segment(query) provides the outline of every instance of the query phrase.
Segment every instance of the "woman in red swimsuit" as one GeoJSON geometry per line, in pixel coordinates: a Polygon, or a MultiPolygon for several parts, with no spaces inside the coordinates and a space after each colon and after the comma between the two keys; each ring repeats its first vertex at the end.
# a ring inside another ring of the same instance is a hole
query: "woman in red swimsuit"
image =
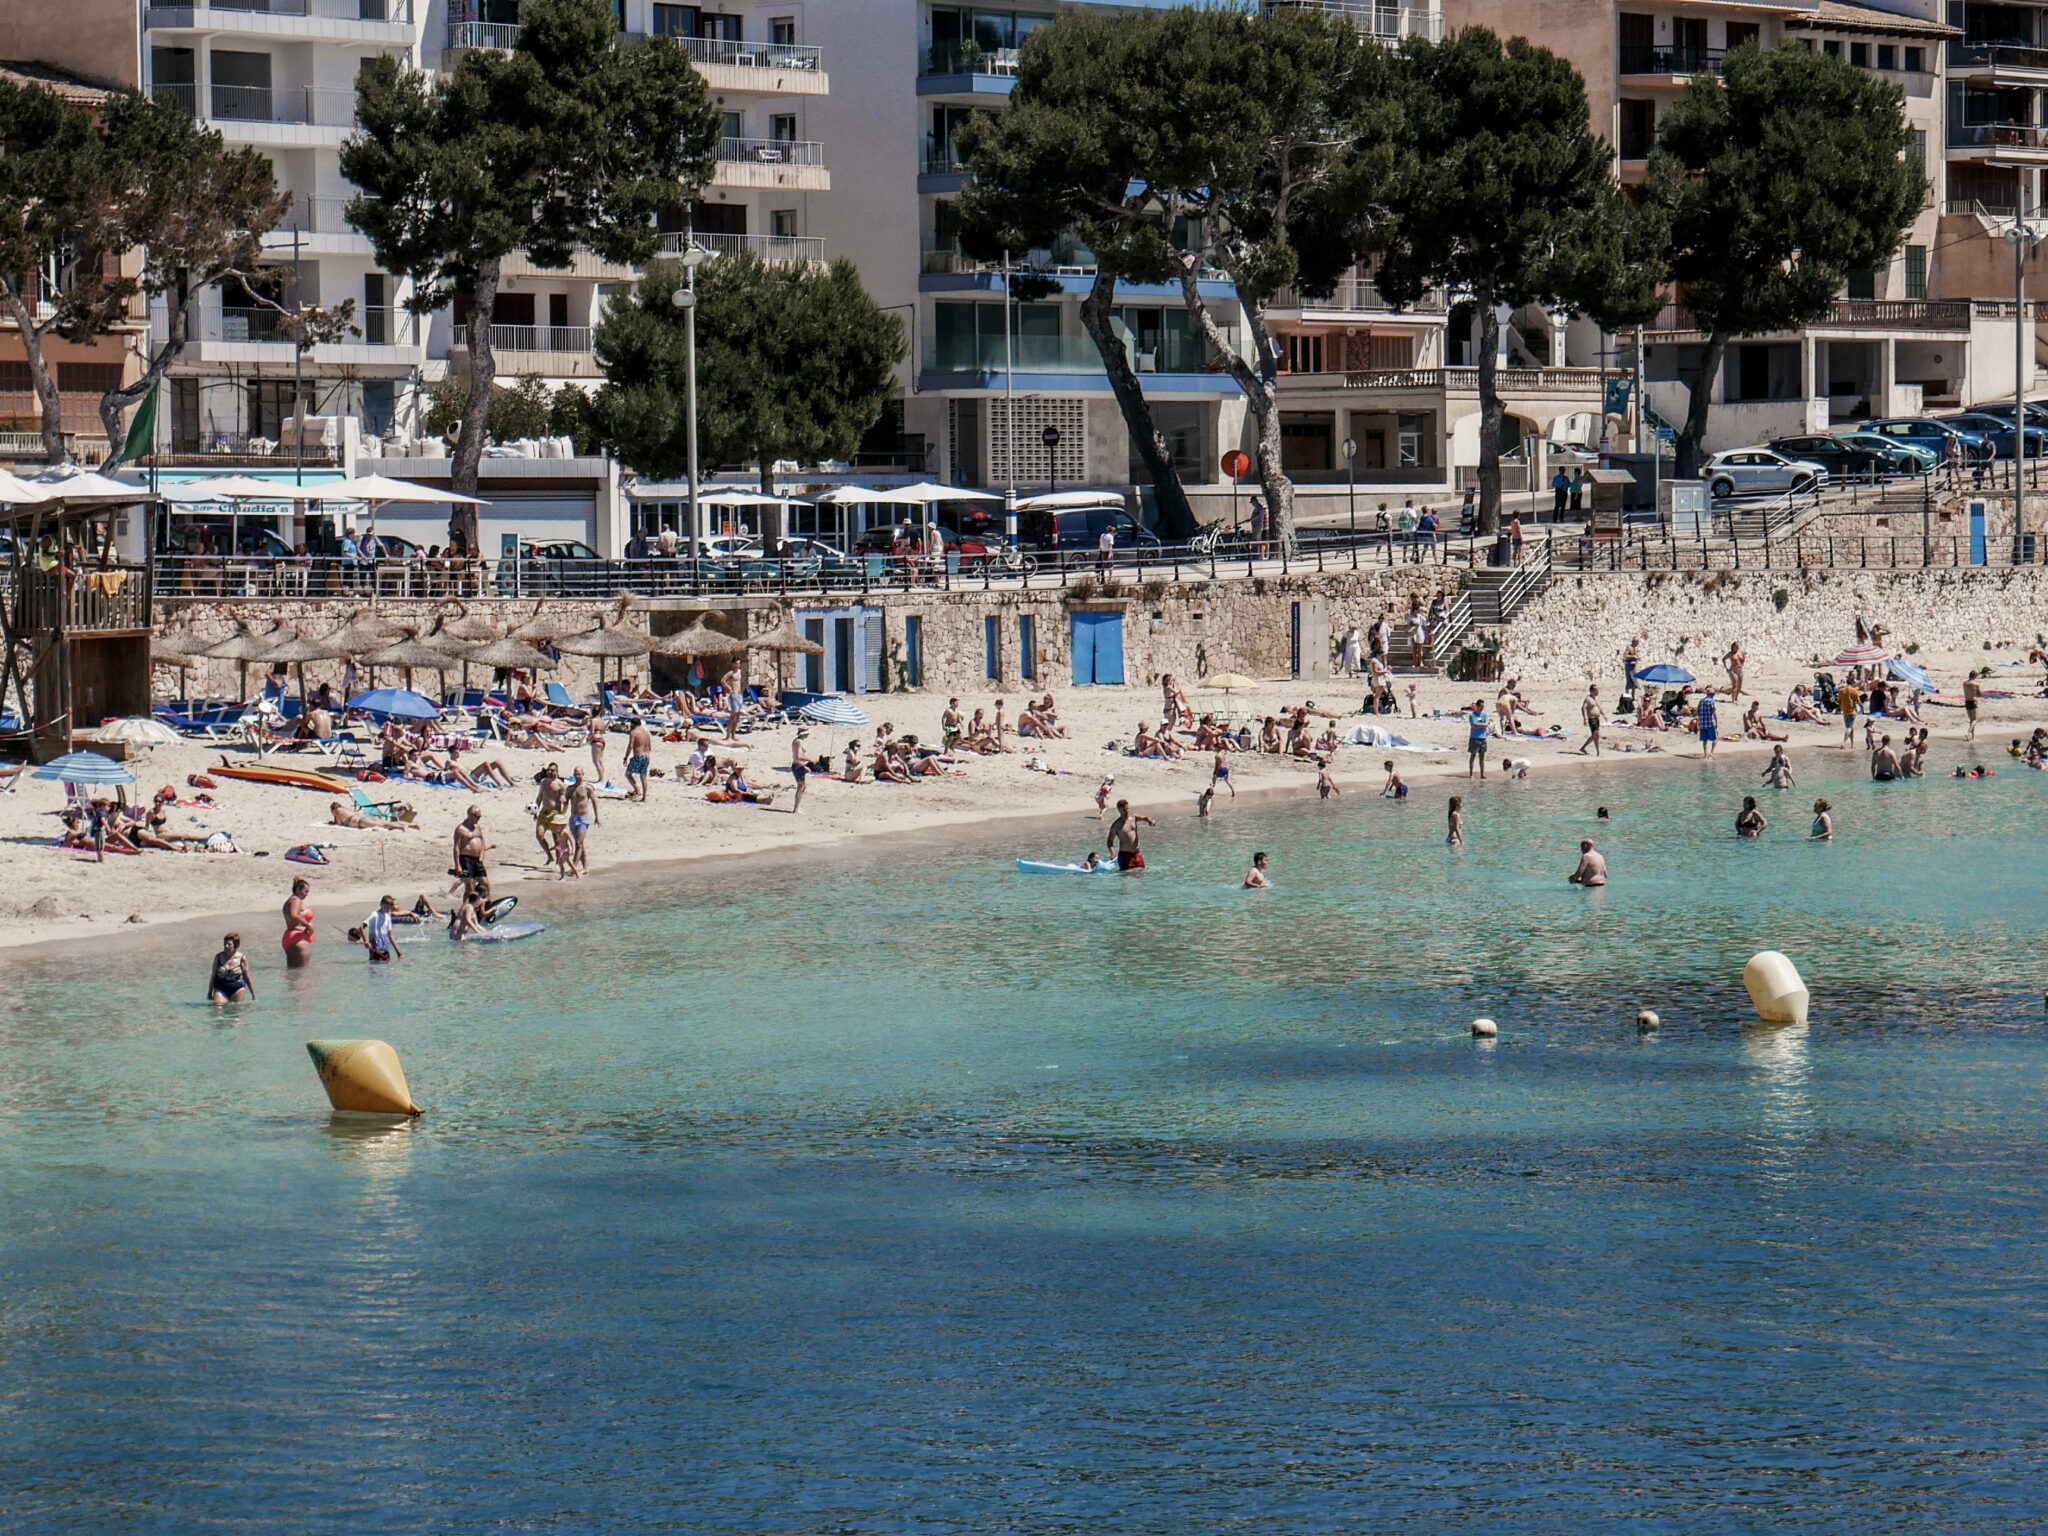
{"type": "Polygon", "coordinates": [[[311,887],[305,879],[295,879],[290,894],[282,909],[285,923],[282,945],[288,968],[301,968],[309,964],[314,935],[314,913],[306,902],[311,887]]]}

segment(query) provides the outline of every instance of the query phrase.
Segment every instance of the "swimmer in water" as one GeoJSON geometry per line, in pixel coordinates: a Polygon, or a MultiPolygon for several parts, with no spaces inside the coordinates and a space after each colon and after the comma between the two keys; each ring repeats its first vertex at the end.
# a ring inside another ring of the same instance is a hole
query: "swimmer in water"
{"type": "Polygon", "coordinates": [[[1449,801],[1448,814],[1447,847],[1462,847],[1464,843],[1462,827],[1462,797],[1452,796],[1449,801]]]}
{"type": "Polygon", "coordinates": [[[1341,794],[1341,790],[1332,777],[1327,762],[1319,766],[1317,786],[1319,797],[1326,800],[1333,795],[1341,794]]]}
{"type": "Polygon", "coordinates": [[[223,937],[222,946],[213,961],[207,998],[210,1003],[228,1003],[242,1001],[253,1001],[255,996],[248,970],[247,957],[240,952],[239,934],[229,933],[223,937]]]}
{"type": "Polygon", "coordinates": [[[1596,814],[1596,820],[1604,822],[1611,820],[1609,809],[1606,806],[1597,807],[1596,814]]]}
{"type": "Polygon", "coordinates": [[[1832,822],[1829,814],[1831,807],[1826,799],[1817,799],[1813,806],[1814,815],[1809,840],[1832,840],[1832,822]]]}
{"type": "Polygon", "coordinates": [[[1755,796],[1746,796],[1735,820],[1735,829],[1740,836],[1759,837],[1767,828],[1768,822],[1758,808],[1755,796]]]}
{"type": "Polygon", "coordinates": [[[1591,839],[1582,839],[1580,846],[1580,858],[1575,869],[1568,878],[1569,883],[1576,883],[1586,888],[1602,886],[1607,882],[1608,873],[1604,858],[1595,848],[1591,839]]]}
{"type": "Polygon", "coordinates": [[[1385,760],[1382,765],[1388,776],[1381,792],[1381,798],[1405,799],[1409,792],[1408,787],[1398,773],[1392,760],[1385,760]]]}
{"type": "Polygon", "coordinates": [[[1100,865],[1100,857],[1097,851],[1090,849],[1083,862],[1082,867],[1085,871],[1094,872],[1100,865]]]}
{"type": "Polygon", "coordinates": [[[1763,783],[1768,787],[1779,789],[1793,787],[1796,782],[1784,746],[1773,746],[1772,756],[1763,772],[1763,783]]]}
{"type": "Polygon", "coordinates": [[[1264,852],[1256,852],[1253,857],[1252,866],[1244,878],[1243,889],[1261,889],[1270,888],[1271,883],[1267,873],[1268,855],[1264,852]]]}

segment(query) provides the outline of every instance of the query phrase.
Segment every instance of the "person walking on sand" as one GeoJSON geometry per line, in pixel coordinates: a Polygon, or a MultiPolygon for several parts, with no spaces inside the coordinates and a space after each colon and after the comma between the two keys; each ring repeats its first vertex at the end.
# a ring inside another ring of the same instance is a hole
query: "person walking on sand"
{"type": "Polygon", "coordinates": [[[1581,706],[1582,718],[1588,731],[1588,741],[1579,751],[1579,755],[1586,755],[1589,751],[1597,757],[1601,755],[1601,730],[1603,714],[1599,700],[1597,683],[1591,683],[1588,688],[1588,693],[1581,706]]]}
{"type": "Polygon", "coordinates": [[[791,768],[795,786],[795,792],[790,814],[799,812],[810,769],[809,762],[805,754],[808,732],[806,728],[799,727],[792,741],[791,752],[791,768]]]}
{"type": "Polygon", "coordinates": [[[535,836],[546,866],[555,862],[555,835],[565,817],[566,793],[557,765],[550,763],[544,768],[536,786],[535,819],[535,836]]]}
{"type": "Polygon", "coordinates": [[[1746,654],[1739,639],[1732,642],[1723,660],[1730,682],[1729,695],[1731,703],[1742,698],[1746,654]]]}
{"type": "Polygon", "coordinates": [[[1604,858],[1596,849],[1591,839],[1582,839],[1580,846],[1580,858],[1568,881],[1588,888],[1602,886],[1607,882],[1608,873],[1604,858]]]}
{"type": "Polygon", "coordinates": [[[488,878],[484,856],[491,845],[486,843],[481,828],[482,813],[479,806],[473,804],[468,809],[464,819],[455,829],[452,839],[452,850],[455,866],[454,873],[459,880],[470,881],[488,878]]]}
{"type": "Polygon", "coordinates": [[[579,766],[568,789],[568,829],[574,845],[576,864],[580,873],[588,873],[587,836],[591,826],[601,824],[595,783],[585,780],[579,766]]]}
{"type": "Polygon", "coordinates": [[[1967,724],[1966,741],[1974,742],[1982,694],[1981,684],[1974,672],[1964,678],[1963,695],[1967,724]]]}
{"type": "Polygon", "coordinates": [[[1157,825],[1152,819],[1132,812],[1127,799],[1118,799],[1117,804],[1117,816],[1112,823],[1104,845],[1115,848],[1119,870],[1126,873],[1143,871],[1146,866],[1140,847],[1139,825],[1157,825]]]}
{"type": "MultiPolygon", "coordinates": [[[[1845,681],[1837,691],[1837,708],[1840,712],[1844,728],[1843,749],[1853,748],[1855,744],[1855,730],[1861,697],[1853,681],[1845,681]]],[[[1966,696],[1969,687],[1966,683],[1966,696]]]]}
{"type": "Polygon", "coordinates": [[[1235,799],[1235,790],[1230,775],[1230,768],[1225,750],[1220,749],[1215,752],[1212,770],[1211,793],[1219,785],[1228,789],[1232,798],[1235,799]]]}
{"type": "Polygon", "coordinates": [[[1447,847],[1462,847],[1464,843],[1463,832],[1462,797],[1451,796],[1448,805],[1447,847]]]}
{"type": "Polygon", "coordinates": [[[1482,699],[1476,699],[1466,712],[1468,728],[1468,779],[1476,774],[1481,780],[1485,780],[1485,762],[1488,745],[1489,719],[1482,699]]]}
{"type": "Polygon", "coordinates": [[[290,894],[283,906],[284,930],[282,943],[286,966],[291,969],[304,968],[310,961],[314,932],[314,913],[308,903],[310,888],[309,882],[300,877],[292,882],[290,894]]]}
{"type": "Polygon", "coordinates": [[[645,803],[649,797],[648,773],[653,743],[651,732],[643,720],[635,719],[630,731],[627,749],[626,773],[629,781],[629,798],[645,803]]]}
{"type": "Polygon", "coordinates": [[[1702,756],[1710,758],[1714,755],[1718,740],[1717,713],[1715,702],[1711,692],[1702,692],[1696,703],[1695,712],[1698,735],[1702,750],[1702,756]]]}
{"type": "Polygon", "coordinates": [[[1102,820],[1106,812],[1109,796],[1115,782],[1114,774],[1107,774],[1099,786],[1095,798],[1097,809],[1097,821],[1102,820]]]}
{"type": "Polygon", "coordinates": [[[1245,876],[1241,886],[1245,889],[1266,889],[1272,885],[1267,872],[1268,862],[1268,854],[1261,851],[1254,853],[1251,867],[1245,876]]]}
{"type": "Polygon", "coordinates": [[[593,766],[594,782],[602,783],[605,779],[604,757],[606,749],[607,723],[601,712],[591,718],[589,730],[589,749],[593,766]]]}

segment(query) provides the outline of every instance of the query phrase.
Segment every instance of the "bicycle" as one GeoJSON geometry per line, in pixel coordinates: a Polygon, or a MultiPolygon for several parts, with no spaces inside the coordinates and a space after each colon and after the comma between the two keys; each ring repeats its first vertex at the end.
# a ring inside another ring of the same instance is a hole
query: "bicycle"
{"type": "Polygon", "coordinates": [[[1020,547],[1006,543],[1002,543],[993,547],[986,557],[986,564],[1001,573],[1019,575],[1027,578],[1038,571],[1037,557],[1023,551],[1020,547]]]}

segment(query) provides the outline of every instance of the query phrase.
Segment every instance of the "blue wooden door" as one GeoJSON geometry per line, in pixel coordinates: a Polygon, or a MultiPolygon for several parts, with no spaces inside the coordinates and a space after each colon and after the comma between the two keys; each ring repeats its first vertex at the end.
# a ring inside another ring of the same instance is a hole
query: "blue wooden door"
{"type": "Polygon", "coordinates": [[[1099,684],[1120,685],[1123,681],[1122,613],[1118,612],[1076,612],[1071,615],[1072,678],[1076,685],[1099,684]]]}

